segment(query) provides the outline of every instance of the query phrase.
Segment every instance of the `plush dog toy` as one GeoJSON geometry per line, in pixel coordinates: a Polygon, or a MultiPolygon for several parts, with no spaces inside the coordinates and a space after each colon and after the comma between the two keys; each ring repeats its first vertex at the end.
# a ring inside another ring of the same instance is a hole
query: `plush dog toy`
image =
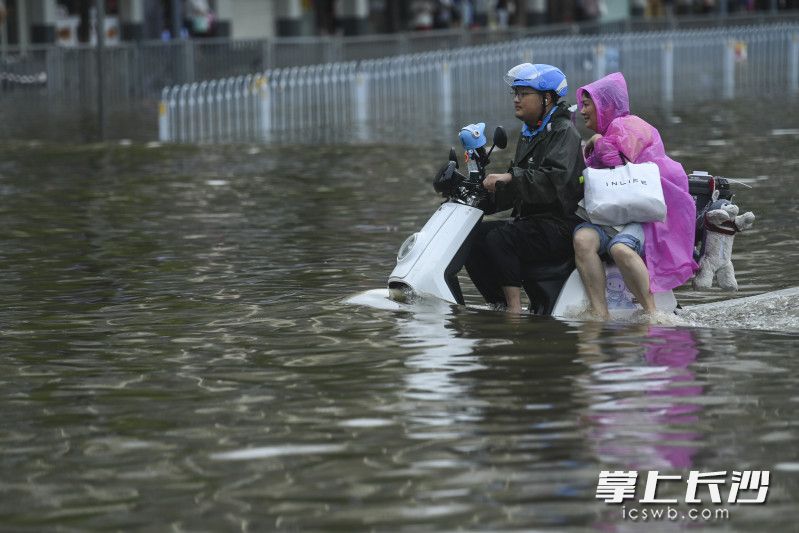
{"type": "Polygon", "coordinates": [[[703,238],[703,247],[699,263],[700,268],[693,281],[693,289],[706,289],[710,288],[715,277],[720,288],[727,290],[736,291],[738,287],[733,265],[731,260],[732,248],[735,234],[752,227],[755,217],[752,212],[747,212],[742,215],[738,215],[739,207],[728,200],[719,200],[719,191],[715,190],[712,195],[712,200],[699,216],[704,225],[703,238]]]}

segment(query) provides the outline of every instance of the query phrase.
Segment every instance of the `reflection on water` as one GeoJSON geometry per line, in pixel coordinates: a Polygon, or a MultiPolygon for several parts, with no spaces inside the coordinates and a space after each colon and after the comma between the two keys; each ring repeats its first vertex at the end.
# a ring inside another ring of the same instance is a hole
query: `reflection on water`
{"type": "Polygon", "coordinates": [[[405,365],[414,371],[407,376],[408,399],[431,400],[457,403],[464,390],[462,386],[453,378],[453,374],[482,368],[471,354],[476,340],[459,336],[449,323],[449,317],[438,309],[431,312],[415,314],[411,317],[403,318],[398,321],[398,338],[405,348],[411,351],[419,351],[418,355],[412,355],[405,360],[405,365]]]}
{"type": "Polygon", "coordinates": [[[634,470],[669,470],[690,469],[701,435],[687,429],[697,424],[703,389],[690,368],[699,353],[693,331],[650,326],[637,326],[623,332],[623,337],[615,341],[623,345],[632,333],[640,344],[634,359],[614,357],[610,360],[603,357],[602,350],[595,342],[601,332],[598,324],[587,324],[581,330],[581,354],[590,364],[591,372],[577,381],[584,392],[589,408],[585,418],[591,422],[591,438],[596,444],[596,452],[602,462],[634,470]]]}
{"type": "MultiPolygon", "coordinates": [[[[621,519],[619,509],[594,498],[599,470],[661,470],[664,474],[737,469],[772,470],[772,484],[767,505],[734,508],[724,524],[690,524],[734,531],[788,531],[796,524],[799,462],[797,422],[796,296],[727,309],[697,307],[689,326],[605,325],[510,316],[478,308],[481,299],[468,281],[461,279],[470,307],[418,306],[404,312],[344,304],[347,296],[385,286],[398,246],[439,204],[428,183],[447,152],[450,143],[409,148],[390,146],[232,146],[192,148],[151,145],[66,147],[17,143],[0,146],[0,298],[0,385],[2,392],[0,519],[7,530],[116,530],[145,529],[206,530],[574,530],[626,531],[638,526],[621,519]]],[[[751,117],[748,109],[696,108],[662,133],[685,166],[748,179],[757,187],[738,196],[741,207],[758,215],[756,228],[736,237],[734,258],[742,297],[799,285],[794,222],[799,213],[790,192],[799,163],[791,113],[751,117]]],[[[678,298],[686,307],[726,298],[727,294],[679,289],[678,298]]]]}

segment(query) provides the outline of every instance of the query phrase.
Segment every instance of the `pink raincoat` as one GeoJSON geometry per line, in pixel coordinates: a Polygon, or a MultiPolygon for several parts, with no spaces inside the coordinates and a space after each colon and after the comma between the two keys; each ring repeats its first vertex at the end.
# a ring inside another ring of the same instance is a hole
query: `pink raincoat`
{"type": "Polygon", "coordinates": [[[609,168],[624,164],[618,152],[622,152],[629,161],[636,163],[654,162],[659,168],[667,213],[665,222],[643,223],[645,260],[650,277],[650,289],[653,293],[667,291],[683,284],[699,268],[693,258],[696,210],[694,201],[688,192],[688,178],[681,165],[667,156],[657,129],[640,118],[630,114],[626,82],[622,74],[617,72],[582,87],[577,90],[577,102],[581,109],[583,92],[587,92],[594,104],[597,114],[597,133],[604,136],[595,143],[593,152],[586,158],[586,165],[595,168],[609,168]]]}

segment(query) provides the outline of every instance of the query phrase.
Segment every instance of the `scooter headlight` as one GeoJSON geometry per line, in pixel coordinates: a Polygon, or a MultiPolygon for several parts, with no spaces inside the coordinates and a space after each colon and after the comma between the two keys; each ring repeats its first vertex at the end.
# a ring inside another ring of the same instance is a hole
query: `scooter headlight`
{"type": "Polygon", "coordinates": [[[415,244],[417,239],[418,233],[414,233],[407,238],[400,247],[397,256],[397,261],[399,262],[403,260],[412,250],[415,244]]]}

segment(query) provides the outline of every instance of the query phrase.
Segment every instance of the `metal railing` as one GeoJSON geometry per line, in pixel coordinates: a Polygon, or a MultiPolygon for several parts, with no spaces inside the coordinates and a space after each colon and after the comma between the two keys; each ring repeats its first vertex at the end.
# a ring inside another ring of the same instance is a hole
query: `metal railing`
{"type": "Polygon", "coordinates": [[[454,124],[490,119],[505,123],[512,122],[511,107],[501,77],[510,66],[527,61],[556,64],[568,75],[571,99],[576,88],[615,70],[625,73],[633,105],[655,106],[669,111],[675,100],[682,106],[692,103],[745,96],[773,96],[799,93],[799,25],[634,34],[526,39],[513,42],[373,60],[276,69],[246,76],[168,87],[163,90],[158,134],[161,141],[202,143],[209,142],[268,141],[272,139],[358,141],[400,135],[413,139],[417,130],[449,132],[454,124]]]}
{"type": "MultiPolygon", "coordinates": [[[[573,41],[550,41],[543,38],[566,35],[580,43],[579,36],[584,35],[609,41],[622,38],[617,32],[658,30],[651,37],[659,40],[664,31],[697,26],[728,27],[730,32],[742,24],[763,24],[764,28],[787,21],[799,22],[799,10],[781,12],[778,17],[763,13],[754,15],[702,18],[634,19],[611,23],[562,24],[531,28],[509,28],[502,30],[451,30],[352,37],[331,36],[250,40],[187,40],[164,43],[159,41],[121,44],[104,50],[105,69],[102,101],[108,106],[111,136],[154,137],[153,121],[163,87],[215,79],[221,80],[253,73],[281,72],[305,65],[358,62],[364,63],[386,57],[459,50],[469,47],[499,45],[539,38],[541,43],[573,41]]],[[[0,48],[0,136],[90,138],[99,99],[96,49],[88,46],[70,47],[38,46],[0,48]]]]}

